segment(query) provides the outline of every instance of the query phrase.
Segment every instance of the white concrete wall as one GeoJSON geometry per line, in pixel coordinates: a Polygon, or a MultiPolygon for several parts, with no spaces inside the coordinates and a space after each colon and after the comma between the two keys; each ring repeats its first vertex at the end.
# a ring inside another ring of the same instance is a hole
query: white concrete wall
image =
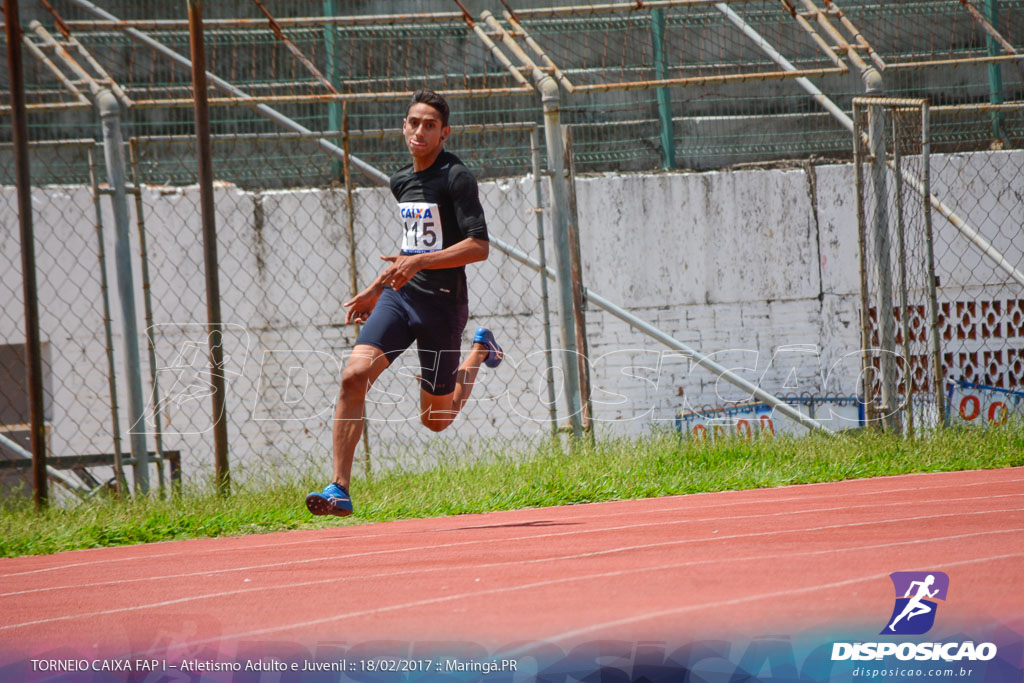
{"type": "MultiPolygon", "coordinates": [[[[773,392],[856,394],[860,344],[854,171],[849,164],[806,169],[580,177],[577,187],[586,286],[773,392]]],[[[226,323],[229,430],[233,467],[259,473],[283,467],[325,469],[329,460],[330,419],[343,363],[355,340],[355,328],[343,326],[343,304],[352,293],[345,192],[333,189],[254,193],[223,185],[215,191],[223,316],[226,323]]],[[[491,327],[508,352],[508,361],[495,371],[483,369],[469,407],[442,439],[417,424],[417,354],[407,352],[374,388],[368,410],[370,447],[375,466],[429,464],[493,442],[516,442],[549,430],[539,275],[494,250],[488,262],[468,267],[472,317],[463,338],[466,347],[477,324],[491,327]]],[[[112,451],[94,213],[87,187],[34,189],[43,337],[50,346],[53,394],[49,402],[54,454],[112,451]]],[[[186,473],[210,473],[212,458],[204,323],[206,316],[198,189],[146,187],[143,197],[165,436],[164,447],[186,451],[186,473]]],[[[641,433],[672,421],[681,410],[742,400],[744,394],[594,307],[587,311],[596,416],[603,431],[641,433]]],[[[1019,216],[1012,215],[1023,184],[1024,151],[936,158],[934,187],[962,202],[963,213],[1013,261],[1024,262],[1019,216]]],[[[537,257],[533,180],[528,178],[480,185],[492,234],[537,257]]],[[[378,255],[395,251],[393,202],[387,189],[359,189],[355,197],[356,266],[361,287],[383,266],[378,255]]],[[[13,189],[0,187],[0,294],[6,302],[0,315],[0,343],[23,343],[19,241],[13,189]]],[[[947,222],[935,216],[943,288],[958,293],[988,284],[993,270],[980,264],[947,222]]],[[[127,426],[119,305],[111,301],[122,430],[127,426]]],[[[114,292],[113,222],[105,199],[104,220],[111,287],[114,292]]],[[[136,304],[142,332],[141,270],[135,257],[136,304]]],[[[149,388],[146,344],[141,340],[146,392],[149,388]]],[[[554,344],[561,344],[556,319],[552,314],[554,344]]],[[[549,221],[547,258],[554,260],[549,221]]],[[[553,315],[557,306],[556,288],[551,284],[553,315]]]]}
{"type": "MultiPolygon", "coordinates": [[[[844,355],[859,348],[855,219],[836,232],[833,224],[843,224],[843,206],[854,207],[853,184],[819,189],[818,197],[843,197],[834,203],[812,203],[808,177],[803,169],[695,174],[605,177],[581,180],[578,188],[586,280],[605,297],[631,308],[637,315],[773,393],[824,393],[823,379],[835,363],[843,363],[829,390],[855,392],[856,364],[843,362],[844,355]],[[620,225],[625,239],[605,241],[620,225]]],[[[608,314],[592,311],[588,318],[593,355],[610,354],[607,367],[596,372],[595,387],[627,396],[616,405],[595,405],[597,417],[609,414],[642,431],[649,416],[670,422],[680,409],[716,406],[749,398],[741,390],[679,359],[664,358],[664,367],[644,381],[622,384],[618,376],[634,362],[624,350],[635,348],[647,367],[656,367],[657,346],[608,314]]],[[[819,185],[835,174],[853,179],[850,167],[815,168],[819,185]]]]}

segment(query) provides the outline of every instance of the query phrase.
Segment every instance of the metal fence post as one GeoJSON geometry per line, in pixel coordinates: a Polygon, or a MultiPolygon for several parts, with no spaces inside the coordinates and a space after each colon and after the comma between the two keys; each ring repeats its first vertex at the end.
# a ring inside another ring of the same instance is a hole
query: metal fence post
{"type": "Polygon", "coordinates": [[[111,399],[111,427],[114,443],[114,468],[118,495],[127,495],[127,487],[123,471],[123,453],[121,443],[121,433],[117,392],[117,388],[110,309],[109,294],[101,204],[101,195],[94,160],[93,150],[90,146],[88,152],[90,183],[96,220],[97,243],[97,253],[103,304],[105,342],[108,367],[108,387],[111,399]]]}
{"type": "Polygon", "coordinates": [[[34,235],[32,219],[31,183],[28,153],[27,114],[25,99],[21,45],[22,37],[17,0],[6,0],[4,10],[12,117],[12,124],[21,246],[29,396],[29,408],[31,431],[33,485],[35,506],[38,511],[48,505],[48,483],[46,465],[45,420],[44,409],[40,333],[39,324],[34,235]]]}
{"type": "Polygon", "coordinates": [[[864,161],[863,140],[861,134],[861,105],[855,100],[853,106],[853,132],[857,227],[859,262],[861,338],[863,397],[865,420],[868,425],[872,425],[876,418],[874,401],[873,382],[874,369],[871,363],[871,339],[870,330],[871,326],[868,290],[867,242],[866,237],[867,231],[864,207],[864,176],[863,167],[864,161]]]}
{"type": "Polygon", "coordinates": [[[136,211],[136,221],[139,243],[139,256],[142,284],[144,312],[147,334],[147,347],[151,386],[150,402],[154,409],[153,421],[154,437],[157,459],[158,484],[162,496],[165,491],[165,452],[163,446],[163,428],[159,405],[159,397],[158,364],[156,354],[151,280],[150,276],[143,200],[137,167],[138,157],[138,140],[134,137],[129,140],[129,157],[134,188],[133,193],[136,211]]]}
{"type": "Polygon", "coordinates": [[[557,407],[554,383],[554,370],[551,338],[549,296],[546,273],[546,255],[545,246],[542,190],[540,178],[540,152],[538,144],[538,130],[533,128],[530,132],[531,158],[535,197],[536,232],[539,258],[542,313],[542,323],[545,349],[548,408],[552,437],[557,437],[557,407]]]}
{"type": "Polygon", "coordinates": [[[220,294],[214,204],[208,97],[202,22],[202,0],[187,0],[188,11],[197,149],[206,282],[208,336],[212,393],[213,429],[217,488],[223,494],[230,493],[230,477],[229,472],[223,350],[223,329],[220,305],[220,294]]]}
{"type": "Polygon", "coordinates": [[[944,391],[945,387],[941,349],[940,328],[938,318],[937,285],[935,266],[932,218],[932,198],[930,184],[930,106],[926,101],[922,106],[921,136],[922,142],[922,194],[924,214],[929,305],[929,320],[932,342],[932,360],[934,376],[936,401],[939,425],[946,426],[947,422],[944,391]]]}
{"type": "Polygon", "coordinates": [[[119,298],[121,306],[124,356],[130,429],[129,434],[130,449],[134,463],[133,470],[135,490],[143,494],[149,493],[148,454],[146,444],[140,353],[139,353],[128,213],[126,191],[126,173],[120,117],[120,104],[111,90],[103,88],[96,94],[96,104],[102,121],[105,161],[112,193],[111,197],[115,226],[115,262],[119,298]]]}
{"type": "Polygon", "coordinates": [[[902,155],[900,150],[902,125],[900,112],[894,107],[891,114],[895,192],[895,206],[897,214],[897,264],[899,271],[898,285],[899,293],[900,328],[904,365],[904,403],[907,420],[907,435],[912,437],[914,431],[913,400],[913,373],[911,365],[909,308],[908,301],[906,228],[903,201],[902,155]]]}
{"type": "Polygon", "coordinates": [[[880,347],[881,418],[883,426],[888,429],[898,430],[899,426],[895,355],[895,323],[893,313],[892,275],[889,230],[888,199],[888,185],[886,177],[886,142],[885,109],[881,106],[869,106],[867,111],[868,117],[868,130],[871,160],[871,180],[874,202],[871,225],[876,274],[878,278],[878,299],[876,308],[880,347]]]}
{"type": "Polygon", "coordinates": [[[575,166],[571,130],[570,126],[563,126],[565,146],[565,159],[567,181],[569,218],[568,222],[571,263],[574,315],[576,330],[576,339],[580,370],[579,370],[583,428],[589,435],[589,441],[593,445],[595,438],[593,427],[593,418],[591,394],[589,347],[587,338],[585,287],[582,280],[582,259],[580,249],[580,233],[579,218],[575,187],[575,166]]]}
{"type": "Polygon", "coordinates": [[[570,424],[574,439],[578,441],[583,435],[581,413],[580,381],[574,317],[571,258],[568,221],[569,217],[568,195],[566,186],[563,139],[561,129],[559,87],[552,77],[546,76],[537,84],[541,92],[545,124],[545,134],[551,192],[551,213],[555,237],[554,246],[556,261],[557,284],[559,289],[559,317],[563,357],[564,384],[566,389],[570,424]]]}

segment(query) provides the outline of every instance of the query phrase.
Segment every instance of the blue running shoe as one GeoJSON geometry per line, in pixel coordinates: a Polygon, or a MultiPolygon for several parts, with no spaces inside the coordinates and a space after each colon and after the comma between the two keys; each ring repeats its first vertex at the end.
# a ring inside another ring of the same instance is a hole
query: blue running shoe
{"type": "Polygon", "coordinates": [[[335,483],[330,483],[320,492],[313,492],[307,495],[305,502],[308,509],[313,515],[332,515],[341,517],[350,516],[353,512],[353,505],[349,494],[345,488],[335,483]]]}
{"type": "Polygon", "coordinates": [[[479,327],[476,331],[474,337],[473,342],[483,344],[489,351],[487,358],[484,360],[484,364],[491,368],[497,367],[503,361],[503,352],[500,346],[497,344],[491,331],[483,327],[479,327]]]}

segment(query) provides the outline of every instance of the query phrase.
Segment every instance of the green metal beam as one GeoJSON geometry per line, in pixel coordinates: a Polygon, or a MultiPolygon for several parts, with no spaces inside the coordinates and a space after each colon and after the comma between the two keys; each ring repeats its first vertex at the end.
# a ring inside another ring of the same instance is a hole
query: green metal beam
{"type": "MultiPolygon", "coordinates": [[[[670,93],[669,88],[663,87],[656,90],[661,136],[662,158],[664,170],[671,170],[675,168],[675,150],[670,93]]],[[[664,9],[653,9],[651,13],[651,31],[653,44],[655,75],[655,79],[660,80],[667,78],[667,70],[664,46],[665,22],[664,9]]]]}

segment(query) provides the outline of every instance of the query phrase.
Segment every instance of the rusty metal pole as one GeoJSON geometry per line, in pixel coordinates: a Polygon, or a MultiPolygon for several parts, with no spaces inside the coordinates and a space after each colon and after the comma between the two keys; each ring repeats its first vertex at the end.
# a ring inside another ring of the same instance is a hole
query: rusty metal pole
{"type": "Polygon", "coordinates": [[[6,0],[4,10],[12,117],[12,132],[16,173],[16,181],[21,247],[25,319],[32,457],[32,470],[35,507],[39,511],[48,505],[48,484],[46,463],[45,425],[39,320],[31,194],[31,183],[28,152],[28,138],[21,48],[22,38],[17,0],[6,0]]]}
{"type": "Polygon", "coordinates": [[[570,126],[563,126],[563,135],[565,146],[565,161],[569,206],[568,215],[573,302],[573,310],[576,327],[576,339],[579,362],[580,389],[583,427],[591,446],[595,444],[592,409],[589,347],[587,338],[585,289],[582,279],[582,259],[580,249],[580,229],[575,187],[576,175],[571,130],[570,126]]]}
{"type": "Polygon", "coordinates": [[[853,104],[853,132],[856,203],[861,309],[861,352],[863,356],[861,379],[863,386],[863,402],[865,425],[873,428],[877,426],[873,387],[875,371],[871,359],[871,327],[868,279],[866,228],[866,217],[864,203],[864,146],[866,141],[862,137],[862,106],[855,100],[853,104]]]}
{"type": "Polygon", "coordinates": [[[581,442],[583,435],[580,377],[573,300],[569,227],[569,206],[568,191],[565,173],[565,152],[561,129],[559,88],[554,79],[545,75],[538,84],[542,98],[551,192],[551,214],[554,236],[554,248],[559,296],[558,318],[561,330],[563,377],[573,449],[581,442]]]}
{"type": "Polygon", "coordinates": [[[208,336],[211,373],[213,429],[215,456],[216,484],[219,492],[226,495],[230,492],[223,350],[223,328],[221,316],[215,217],[214,208],[209,109],[202,22],[202,0],[187,0],[194,99],[194,112],[196,129],[198,170],[201,205],[206,283],[208,336]]]}

